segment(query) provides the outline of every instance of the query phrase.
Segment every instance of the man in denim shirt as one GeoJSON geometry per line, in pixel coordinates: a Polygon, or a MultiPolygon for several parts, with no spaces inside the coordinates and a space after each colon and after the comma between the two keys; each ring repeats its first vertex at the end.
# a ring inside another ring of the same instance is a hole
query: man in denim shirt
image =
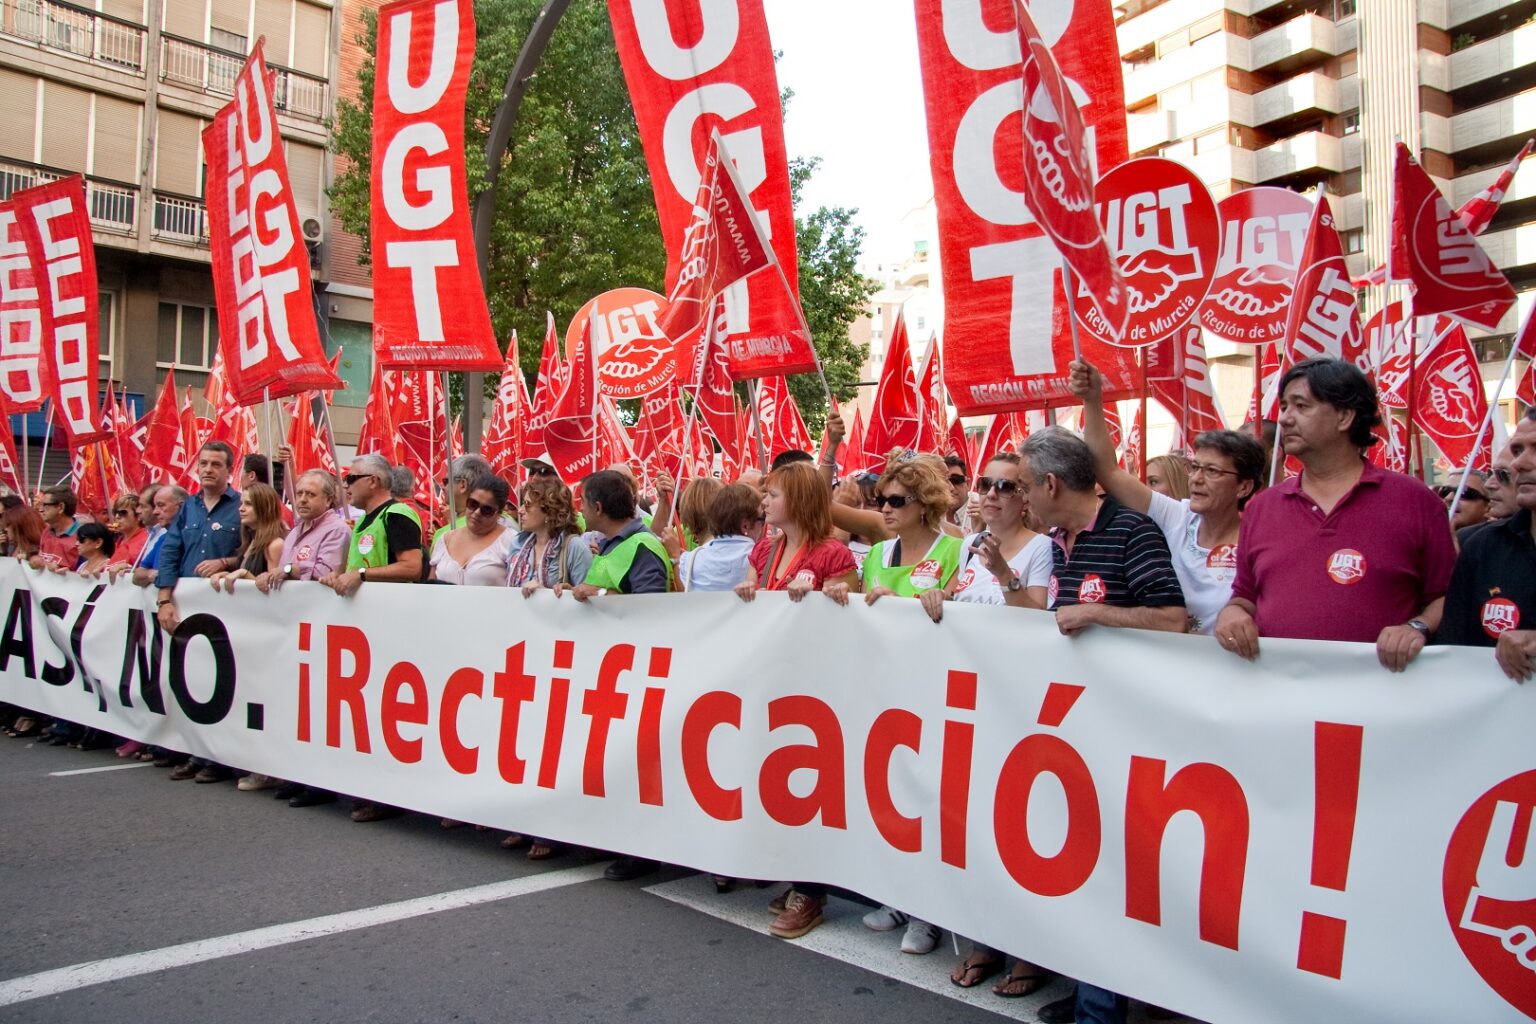
{"type": "MultiPolygon", "coordinates": [[[[233,449],[223,441],[208,441],[198,452],[196,471],[202,490],[185,500],[160,545],[158,560],[158,622],[168,632],[174,632],[181,621],[173,592],[179,578],[210,576],[216,572],[237,569],[240,534],[239,509],[240,495],[229,486],[233,463],[233,449]]],[[[231,776],[227,768],[197,757],[171,771],[172,780],[194,779],[200,783],[220,782],[231,776]]]]}

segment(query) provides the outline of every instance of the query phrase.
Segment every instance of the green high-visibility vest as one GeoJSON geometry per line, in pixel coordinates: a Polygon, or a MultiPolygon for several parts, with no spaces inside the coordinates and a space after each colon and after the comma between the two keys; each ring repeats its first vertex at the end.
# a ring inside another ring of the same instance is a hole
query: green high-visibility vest
{"type": "Polygon", "coordinates": [[[945,586],[958,569],[962,552],[961,538],[942,534],[931,550],[915,563],[887,567],[883,563],[886,548],[894,541],[881,541],[872,547],[863,564],[864,588],[866,592],[883,585],[899,596],[918,596],[925,591],[945,586]]]}
{"type": "Polygon", "coordinates": [[[389,564],[388,542],[386,528],[386,518],[391,515],[404,516],[413,524],[419,534],[421,527],[419,516],[412,508],[399,501],[389,505],[364,528],[362,524],[367,517],[357,520],[349,545],[347,563],[348,572],[364,567],[379,568],[389,564]]]}
{"type": "Polygon", "coordinates": [[[637,553],[642,547],[655,553],[667,567],[668,592],[675,590],[673,566],[665,548],[657,537],[647,530],[640,530],[626,538],[608,552],[594,556],[586,577],[585,582],[601,589],[620,592],[623,579],[628,575],[637,553]]]}

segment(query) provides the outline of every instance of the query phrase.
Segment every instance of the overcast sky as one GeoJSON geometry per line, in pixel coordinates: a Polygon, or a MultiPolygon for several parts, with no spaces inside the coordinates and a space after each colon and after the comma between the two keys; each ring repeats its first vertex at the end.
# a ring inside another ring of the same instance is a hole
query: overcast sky
{"type": "Polygon", "coordinates": [[[925,202],[932,194],[913,10],[910,0],[763,0],[773,45],[784,53],[777,66],[780,85],[796,93],[786,110],[785,127],[789,156],[822,157],[822,167],[808,184],[805,196],[809,206],[858,207],[858,222],[866,229],[865,262],[869,264],[901,258],[909,242],[894,226],[906,211],[925,202]]]}

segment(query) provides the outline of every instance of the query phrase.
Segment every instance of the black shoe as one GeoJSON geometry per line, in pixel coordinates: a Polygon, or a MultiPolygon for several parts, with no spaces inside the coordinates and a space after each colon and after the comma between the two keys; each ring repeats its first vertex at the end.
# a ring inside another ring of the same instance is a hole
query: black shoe
{"type": "Polygon", "coordinates": [[[1076,1017],[1075,1012],[1076,996],[1075,989],[1073,994],[1044,1005],[1037,1012],[1038,1019],[1045,1024],[1074,1024],[1076,1017]]]}
{"type": "Polygon", "coordinates": [[[305,787],[300,784],[289,782],[284,782],[273,789],[273,798],[284,801],[289,800],[297,796],[305,790],[305,787]]]}
{"type": "Polygon", "coordinates": [[[335,802],[337,798],[334,793],[328,791],[305,788],[288,800],[288,806],[296,808],[311,807],[335,802]]]}
{"type": "Polygon", "coordinates": [[[648,875],[658,871],[660,866],[658,862],[642,858],[625,856],[618,859],[609,864],[604,873],[604,878],[613,881],[628,881],[648,875]]]}

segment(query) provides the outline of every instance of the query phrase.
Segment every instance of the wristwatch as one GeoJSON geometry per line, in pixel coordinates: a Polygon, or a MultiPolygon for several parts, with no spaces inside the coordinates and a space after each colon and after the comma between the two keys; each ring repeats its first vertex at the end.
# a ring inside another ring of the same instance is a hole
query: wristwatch
{"type": "Polygon", "coordinates": [[[294,567],[291,563],[283,566],[280,574],[285,578],[291,577],[293,573],[294,567]]]}
{"type": "Polygon", "coordinates": [[[1023,589],[1023,585],[1017,573],[1010,573],[1005,589],[1009,592],[1016,592],[1023,589]]]}
{"type": "Polygon", "coordinates": [[[1416,618],[1405,624],[1417,631],[1427,640],[1430,636],[1430,629],[1426,623],[1416,618]]]}
{"type": "Polygon", "coordinates": [[[366,582],[366,572],[367,566],[359,567],[358,573],[360,582],[366,582]]]}

